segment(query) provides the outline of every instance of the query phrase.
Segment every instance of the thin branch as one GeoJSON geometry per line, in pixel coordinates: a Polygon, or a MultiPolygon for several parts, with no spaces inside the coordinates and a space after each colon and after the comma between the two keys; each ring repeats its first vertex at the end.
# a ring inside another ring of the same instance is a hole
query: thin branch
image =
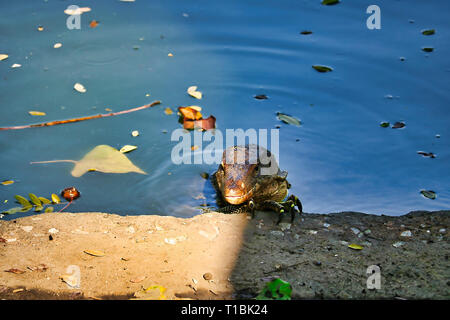
{"type": "Polygon", "coordinates": [[[27,125],[20,126],[4,127],[0,127],[0,131],[5,130],[15,130],[28,128],[52,126],[61,124],[77,122],[87,120],[106,117],[119,115],[128,113],[152,107],[161,103],[160,101],[155,101],[150,104],[135,108],[107,114],[101,114],[90,116],[78,118],[64,120],[60,120],[43,123],[27,125]]]}

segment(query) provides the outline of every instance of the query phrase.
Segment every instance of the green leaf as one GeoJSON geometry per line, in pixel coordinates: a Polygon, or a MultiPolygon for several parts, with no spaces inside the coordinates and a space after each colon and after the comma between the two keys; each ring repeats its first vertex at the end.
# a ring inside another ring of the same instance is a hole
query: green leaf
{"type": "Polygon", "coordinates": [[[31,205],[27,207],[15,207],[10,209],[6,211],[0,212],[3,214],[14,214],[20,212],[25,212],[29,211],[32,207],[31,205]]]}
{"type": "Polygon", "coordinates": [[[421,190],[420,193],[425,197],[432,200],[436,199],[436,193],[434,191],[428,190],[421,190]]]}
{"type": "Polygon", "coordinates": [[[277,118],[281,121],[287,124],[298,126],[300,126],[301,123],[299,119],[296,118],[289,115],[278,112],[277,113],[277,118]]]}
{"type": "Polygon", "coordinates": [[[329,72],[333,71],[334,70],[330,67],[319,65],[313,65],[312,67],[317,71],[322,73],[329,72]]]}
{"type": "Polygon", "coordinates": [[[16,201],[22,205],[22,207],[31,207],[32,205],[27,199],[19,195],[15,195],[14,198],[15,196],[16,201]]]}
{"type": "Polygon", "coordinates": [[[339,0],[323,0],[322,3],[322,5],[334,5],[339,3],[341,1],[339,0]]]}
{"type": "Polygon", "coordinates": [[[37,206],[42,206],[42,204],[38,197],[34,194],[33,193],[29,193],[29,197],[32,203],[37,206]]]}
{"type": "Polygon", "coordinates": [[[434,50],[434,48],[430,47],[425,47],[421,49],[425,52],[433,52],[434,50]]]}
{"type": "Polygon", "coordinates": [[[386,128],[390,126],[390,123],[388,122],[381,122],[380,125],[381,127],[386,128]]]}
{"type": "Polygon", "coordinates": [[[277,278],[265,284],[266,285],[256,298],[258,300],[290,300],[291,298],[292,288],[290,283],[277,278]]]}
{"type": "Polygon", "coordinates": [[[42,204],[46,205],[51,203],[52,202],[44,197],[38,197],[38,198],[42,203],[42,204]]]}
{"type": "Polygon", "coordinates": [[[435,34],[435,29],[430,29],[426,30],[423,30],[422,33],[424,35],[428,35],[426,36],[433,35],[435,34]]]}
{"type": "Polygon", "coordinates": [[[44,212],[47,213],[49,213],[54,212],[54,208],[51,206],[50,206],[46,208],[44,212]]]}
{"type": "Polygon", "coordinates": [[[53,203],[56,204],[60,203],[61,201],[59,197],[57,197],[59,196],[53,193],[51,196],[52,200],[53,203]]]}
{"type": "Polygon", "coordinates": [[[39,212],[43,210],[43,206],[41,204],[40,206],[36,205],[35,208],[34,212],[35,210],[35,212],[39,212]]]}

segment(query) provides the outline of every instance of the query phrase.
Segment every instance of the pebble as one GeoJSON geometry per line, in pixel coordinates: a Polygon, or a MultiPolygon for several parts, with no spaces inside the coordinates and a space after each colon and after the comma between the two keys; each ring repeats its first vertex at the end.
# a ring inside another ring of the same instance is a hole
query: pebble
{"type": "Polygon", "coordinates": [[[340,241],[340,244],[348,246],[346,245],[350,244],[346,241],[340,241]]]}
{"type": "Polygon", "coordinates": [[[33,226],[23,226],[22,229],[23,230],[26,232],[30,232],[33,228],[33,226]]]}
{"type": "Polygon", "coordinates": [[[203,278],[208,281],[212,279],[213,277],[211,273],[207,272],[208,273],[203,274],[203,278]]]}
{"type": "Polygon", "coordinates": [[[351,228],[351,231],[356,235],[360,233],[360,230],[356,228],[351,228]]]}
{"type": "Polygon", "coordinates": [[[395,243],[394,242],[393,247],[397,248],[404,245],[405,243],[401,241],[395,243]]]}
{"type": "Polygon", "coordinates": [[[284,236],[284,232],[276,230],[272,231],[270,233],[275,236],[283,237],[284,236]]]}
{"type": "Polygon", "coordinates": [[[330,224],[329,223],[325,223],[322,225],[326,228],[330,227],[330,224]]]}
{"type": "Polygon", "coordinates": [[[309,230],[308,232],[311,234],[315,235],[316,233],[317,235],[317,231],[315,230],[309,230]]]}
{"type": "Polygon", "coordinates": [[[282,231],[289,230],[291,228],[291,224],[289,223],[280,223],[279,225],[282,231]]]}
{"type": "Polygon", "coordinates": [[[438,231],[441,233],[446,233],[446,229],[444,228],[443,228],[438,231]]]}
{"type": "Polygon", "coordinates": [[[127,229],[127,232],[130,233],[135,233],[135,230],[133,226],[129,226],[127,229]]]}
{"type": "Polygon", "coordinates": [[[371,230],[369,229],[368,229],[364,231],[365,236],[366,235],[371,234],[371,230]]]}
{"type": "Polygon", "coordinates": [[[400,235],[400,236],[405,237],[410,237],[412,236],[412,232],[408,230],[407,231],[403,231],[400,235]]]}
{"type": "Polygon", "coordinates": [[[54,234],[58,233],[59,231],[59,230],[55,228],[52,228],[48,230],[49,233],[54,234]]]}

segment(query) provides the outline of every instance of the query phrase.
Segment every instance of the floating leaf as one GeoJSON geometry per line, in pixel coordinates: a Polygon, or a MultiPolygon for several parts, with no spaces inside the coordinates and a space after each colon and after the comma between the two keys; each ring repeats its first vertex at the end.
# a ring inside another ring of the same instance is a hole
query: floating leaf
{"type": "Polygon", "coordinates": [[[258,300],[290,300],[291,298],[292,288],[290,283],[277,278],[265,284],[266,285],[256,298],[258,300]]]}
{"type": "Polygon", "coordinates": [[[295,125],[296,126],[300,126],[301,122],[296,118],[289,115],[278,112],[277,113],[277,118],[281,121],[287,124],[295,125]]]}
{"type": "Polygon", "coordinates": [[[436,199],[436,193],[434,191],[428,190],[421,190],[420,193],[425,197],[432,200],[436,199]]]}
{"type": "Polygon", "coordinates": [[[29,197],[32,203],[37,206],[42,206],[42,204],[38,197],[34,194],[33,193],[29,193],[29,197]]]}
{"type": "Polygon", "coordinates": [[[34,210],[35,212],[39,212],[43,210],[43,206],[42,205],[40,206],[36,205],[34,210]]]}
{"type": "Polygon", "coordinates": [[[99,24],[99,22],[95,20],[92,20],[89,24],[90,28],[94,28],[98,26],[99,24]]]}
{"type": "Polygon", "coordinates": [[[147,174],[145,172],[136,166],[122,153],[118,150],[108,145],[98,145],[84,156],[81,160],[77,161],[71,160],[58,160],[34,162],[31,163],[47,163],[70,162],[75,163],[75,166],[71,172],[71,175],[75,177],[80,177],[89,171],[98,171],[106,173],[125,173],[134,172],[142,174],[147,174]]]}
{"type": "Polygon", "coordinates": [[[29,114],[33,116],[45,116],[46,114],[45,112],[35,111],[29,111],[29,114]]]}
{"type": "Polygon", "coordinates": [[[302,31],[299,33],[303,35],[308,35],[312,34],[312,31],[306,30],[302,31]]]}
{"type": "Polygon", "coordinates": [[[405,123],[403,122],[398,122],[394,123],[392,127],[393,129],[397,129],[405,127],[405,123]]]}
{"type": "Polygon", "coordinates": [[[0,61],[7,59],[9,56],[6,54],[0,54],[0,61]]]}
{"type": "Polygon", "coordinates": [[[434,154],[430,152],[417,151],[418,154],[423,156],[426,157],[435,158],[435,154],[434,154]]]}
{"type": "Polygon", "coordinates": [[[44,27],[42,26],[38,26],[37,30],[41,32],[42,31],[44,30],[44,27]]]}
{"type": "Polygon", "coordinates": [[[260,95],[255,95],[254,98],[258,100],[263,100],[268,99],[267,95],[263,94],[258,94],[260,95]]]}
{"type": "Polygon", "coordinates": [[[339,0],[323,0],[322,3],[322,5],[334,5],[339,3],[341,1],[339,0]]]}
{"type": "Polygon", "coordinates": [[[59,204],[61,201],[59,197],[57,197],[59,196],[53,193],[51,196],[52,202],[55,204],[59,204]]]}
{"type": "Polygon", "coordinates": [[[122,147],[119,151],[119,152],[124,153],[126,153],[134,150],[138,148],[137,146],[130,145],[126,145],[122,147]]]}
{"type": "Polygon", "coordinates": [[[133,131],[131,132],[133,133],[131,133],[133,137],[135,137],[139,136],[139,131],[135,130],[133,131]]]}
{"type": "Polygon", "coordinates": [[[100,257],[105,256],[105,253],[101,251],[93,250],[84,250],[86,251],[82,251],[85,253],[92,256],[100,257]]]}
{"type": "Polygon", "coordinates": [[[433,52],[434,50],[434,48],[430,47],[425,47],[421,49],[425,52],[433,52]]]}
{"type": "Polygon", "coordinates": [[[423,30],[422,33],[424,35],[428,35],[426,36],[433,35],[435,34],[435,29],[430,29],[426,30],[423,30]]]}
{"type": "Polygon", "coordinates": [[[18,68],[22,66],[23,65],[15,63],[10,67],[13,68],[18,68]]]}
{"type": "Polygon", "coordinates": [[[46,205],[51,203],[52,202],[44,197],[38,197],[38,198],[42,203],[42,204],[46,205]]]}
{"type": "Polygon", "coordinates": [[[10,185],[14,183],[14,181],[12,180],[6,180],[0,183],[3,185],[10,185]]]}
{"type": "Polygon", "coordinates": [[[390,123],[388,122],[381,122],[380,125],[381,127],[385,128],[390,126],[390,123]]]}
{"type": "Polygon", "coordinates": [[[316,65],[311,66],[317,71],[322,73],[329,72],[333,71],[333,69],[329,67],[326,66],[316,65]]]}
{"type": "Polygon", "coordinates": [[[165,113],[165,114],[169,115],[173,114],[173,112],[171,108],[167,107],[167,109],[166,107],[164,111],[165,113]]]}
{"type": "Polygon", "coordinates": [[[178,110],[181,114],[184,119],[191,120],[198,120],[202,119],[202,115],[196,108],[188,107],[179,107],[178,110]]]}
{"type": "Polygon", "coordinates": [[[57,49],[57,48],[61,48],[62,46],[62,44],[60,43],[55,43],[53,47],[57,49]]]}
{"type": "Polygon", "coordinates": [[[348,247],[354,250],[361,250],[364,248],[360,245],[355,244],[352,244],[348,245],[348,247]]]}
{"type": "Polygon", "coordinates": [[[215,117],[211,115],[210,117],[206,119],[194,120],[190,120],[184,119],[183,124],[183,128],[189,130],[198,129],[207,130],[214,129],[215,127],[215,123],[216,119],[215,117]]]}
{"type": "Polygon", "coordinates": [[[202,99],[202,92],[198,91],[197,90],[197,86],[191,86],[187,89],[187,93],[193,97],[197,99],[202,99]]]}
{"type": "Polygon", "coordinates": [[[74,89],[79,92],[81,93],[85,93],[87,91],[85,87],[81,84],[80,83],[76,83],[74,86],[74,89]]]}

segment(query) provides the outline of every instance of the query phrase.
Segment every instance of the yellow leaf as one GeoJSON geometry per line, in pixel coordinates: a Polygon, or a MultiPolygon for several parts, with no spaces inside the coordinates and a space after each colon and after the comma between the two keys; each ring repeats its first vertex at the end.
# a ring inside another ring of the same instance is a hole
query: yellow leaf
{"type": "Polygon", "coordinates": [[[81,160],[77,161],[73,160],[57,160],[33,162],[34,163],[47,163],[70,162],[75,163],[75,166],[71,172],[71,175],[75,177],[80,177],[89,171],[98,171],[106,173],[125,173],[134,172],[142,174],[147,174],[145,172],[136,166],[122,153],[118,150],[108,145],[98,145],[84,156],[81,160]]]}
{"type": "Polygon", "coordinates": [[[135,299],[142,300],[165,300],[166,298],[165,294],[166,288],[162,286],[156,285],[154,285],[142,290],[137,292],[134,294],[135,298],[135,299]]]}
{"type": "Polygon", "coordinates": [[[45,112],[35,111],[29,111],[29,114],[33,116],[45,116],[46,114],[45,112]]]}
{"type": "Polygon", "coordinates": [[[168,54],[169,57],[173,57],[173,54],[171,53],[168,54]]]}
{"type": "Polygon", "coordinates": [[[37,30],[39,31],[43,31],[44,29],[44,27],[42,26],[38,26],[37,30]]]}
{"type": "Polygon", "coordinates": [[[22,66],[21,64],[16,64],[16,63],[12,65],[11,68],[18,68],[22,66]]]}
{"type": "Polygon", "coordinates": [[[188,106],[185,108],[190,108],[195,110],[199,112],[203,109],[199,106],[193,105],[192,106],[188,106]]]}
{"type": "Polygon", "coordinates": [[[101,251],[93,250],[84,250],[84,254],[85,252],[86,254],[94,256],[99,257],[105,256],[105,253],[101,251]]]}
{"type": "Polygon", "coordinates": [[[61,43],[55,43],[53,47],[55,48],[59,48],[63,46],[62,45],[61,43]]]}
{"type": "Polygon", "coordinates": [[[361,250],[364,248],[360,245],[355,244],[352,244],[348,245],[348,247],[354,250],[361,250]]]}
{"type": "Polygon", "coordinates": [[[55,194],[53,193],[51,196],[52,202],[56,204],[60,203],[61,201],[59,197],[55,194]]]}
{"type": "Polygon", "coordinates": [[[187,91],[188,94],[197,99],[202,99],[202,93],[199,91],[197,91],[197,86],[190,86],[187,91]]]}
{"type": "Polygon", "coordinates": [[[164,111],[165,113],[165,114],[169,115],[173,114],[173,112],[171,108],[167,107],[167,109],[166,107],[164,111]]]}
{"type": "Polygon", "coordinates": [[[81,93],[85,93],[87,91],[85,87],[81,84],[80,83],[76,83],[74,86],[74,89],[79,92],[81,93]]]}
{"type": "Polygon", "coordinates": [[[130,145],[126,145],[122,147],[119,151],[122,153],[126,153],[134,150],[137,149],[137,146],[130,145]]]}
{"type": "Polygon", "coordinates": [[[9,185],[14,183],[14,181],[10,180],[6,180],[0,183],[3,185],[9,185]]]}
{"type": "Polygon", "coordinates": [[[133,137],[135,137],[139,136],[139,131],[135,130],[133,131],[131,132],[133,133],[131,133],[133,137]]]}
{"type": "Polygon", "coordinates": [[[0,61],[7,59],[9,56],[6,54],[0,54],[0,61]]]}
{"type": "Polygon", "coordinates": [[[107,108],[105,108],[105,111],[111,112],[112,110],[113,109],[107,108]]]}

